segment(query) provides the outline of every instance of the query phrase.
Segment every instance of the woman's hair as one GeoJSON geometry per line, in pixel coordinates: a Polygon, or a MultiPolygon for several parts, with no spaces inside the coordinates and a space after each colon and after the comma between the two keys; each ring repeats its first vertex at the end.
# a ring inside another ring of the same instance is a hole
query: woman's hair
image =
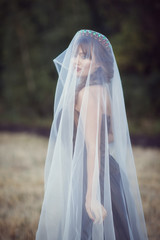
{"type": "MultiPolygon", "coordinates": [[[[95,39],[89,36],[83,36],[79,37],[76,43],[76,55],[78,51],[80,47],[81,48],[83,52],[88,58],[92,59],[94,53],[95,60],[98,66],[98,68],[90,75],[89,84],[90,85],[102,85],[105,83],[110,83],[112,78],[113,78],[114,73],[113,66],[114,61],[112,53],[110,48],[108,46],[107,48],[95,39]]],[[[86,86],[87,76],[86,77],[82,77],[80,78],[80,82],[77,87],[75,97],[75,105],[77,102],[78,92],[86,86]]],[[[78,117],[76,110],[75,112],[75,122],[78,117]]]]}
{"type": "MultiPolygon", "coordinates": [[[[87,84],[92,85],[102,85],[105,83],[110,83],[114,73],[113,66],[113,62],[114,62],[112,53],[110,48],[108,46],[107,48],[104,46],[97,40],[90,36],[81,36],[77,39],[76,44],[76,50],[75,55],[76,55],[79,49],[80,48],[81,48],[83,52],[88,58],[92,59],[92,58],[94,54],[95,60],[96,62],[99,67],[90,75],[89,83],[87,84]]],[[[85,77],[81,77],[78,85],[76,91],[75,100],[75,104],[77,101],[78,92],[86,86],[87,76],[85,77]]]]}
{"type": "Polygon", "coordinates": [[[76,44],[77,44],[77,52],[80,46],[83,52],[83,53],[91,59],[92,59],[92,55],[94,55],[96,62],[99,66],[96,70],[91,76],[89,84],[92,85],[102,84],[106,82],[108,82],[109,83],[113,77],[114,72],[113,69],[113,62],[114,62],[112,53],[110,48],[109,47],[107,48],[104,46],[102,44],[92,37],[88,36],[83,36],[79,37],[76,44]]]}

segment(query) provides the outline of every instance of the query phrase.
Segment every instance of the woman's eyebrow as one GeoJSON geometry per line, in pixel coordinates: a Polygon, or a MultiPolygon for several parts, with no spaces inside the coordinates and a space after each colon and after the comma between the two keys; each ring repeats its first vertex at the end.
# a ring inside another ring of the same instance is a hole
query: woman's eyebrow
{"type": "Polygon", "coordinates": [[[83,50],[79,51],[79,54],[86,54],[82,51],[83,50]]]}
{"type": "Polygon", "coordinates": [[[78,53],[81,55],[87,55],[87,53],[82,51],[78,53]]]}

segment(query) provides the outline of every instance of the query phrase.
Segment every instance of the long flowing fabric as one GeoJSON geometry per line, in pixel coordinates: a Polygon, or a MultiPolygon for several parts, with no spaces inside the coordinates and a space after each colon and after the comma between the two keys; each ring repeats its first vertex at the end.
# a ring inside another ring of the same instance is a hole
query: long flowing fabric
{"type": "Polygon", "coordinates": [[[54,105],[54,119],[51,130],[45,167],[45,191],[39,224],[36,236],[36,240],[148,240],[147,236],[143,212],[132,151],[129,134],[120,76],[111,44],[106,37],[99,33],[88,30],[82,30],[77,32],[67,49],[54,60],[59,76],[57,84],[54,105]]]}

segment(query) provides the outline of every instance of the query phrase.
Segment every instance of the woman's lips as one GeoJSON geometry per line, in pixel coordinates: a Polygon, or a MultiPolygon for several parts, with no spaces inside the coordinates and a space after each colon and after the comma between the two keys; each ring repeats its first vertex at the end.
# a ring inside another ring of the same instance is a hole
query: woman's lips
{"type": "Polygon", "coordinates": [[[82,70],[81,69],[80,67],[76,67],[76,71],[78,72],[82,70]]]}

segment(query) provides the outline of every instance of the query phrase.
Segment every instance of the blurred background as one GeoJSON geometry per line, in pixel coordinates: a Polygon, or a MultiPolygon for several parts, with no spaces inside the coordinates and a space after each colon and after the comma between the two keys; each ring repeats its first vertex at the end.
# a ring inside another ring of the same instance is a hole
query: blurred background
{"type": "Polygon", "coordinates": [[[8,125],[43,126],[50,127],[53,115],[53,108],[54,94],[57,78],[57,74],[54,66],[52,60],[66,48],[77,31],[84,28],[96,30],[106,35],[112,44],[121,74],[130,129],[131,133],[136,134],[140,134],[155,135],[160,134],[160,100],[159,96],[160,82],[160,49],[159,45],[160,37],[159,25],[160,3],[158,0],[118,0],[80,0],[50,0],[46,1],[40,0],[0,0],[0,20],[1,24],[0,35],[1,40],[0,49],[1,58],[0,65],[0,123],[1,127],[8,125]]]}
{"type": "Polygon", "coordinates": [[[112,45],[120,71],[124,93],[127,115],[132,142],[134,146],[134,153],[136,157],[136,164],[144,208],[150,239],[155,240],[160,239],[160,228],[158,224],[160,215],[159,202],[160,179],[159,175],[160,165],[160,101],[159,93],[160,87],[160,49],[159,45],[160,37],[159,25],[160,5],[160,0],[67,0],[11,0],[0,0],[0,37],[1,41],[0,48],[0,163],[0,182],[1,186],[0,204],[4,207],[0,211],[0,239],[34,239],[39,217],[43,195],[43,170],[48,139],[43,136],[48,136],[53,117],[54,94],[57,81],[57,73],[52,60],[66,48],[77,31],[81,29],[91,29],[99,32],[107,36],[112,45]],[[39,133],[39,137],[32,133],[39,133]]]}

